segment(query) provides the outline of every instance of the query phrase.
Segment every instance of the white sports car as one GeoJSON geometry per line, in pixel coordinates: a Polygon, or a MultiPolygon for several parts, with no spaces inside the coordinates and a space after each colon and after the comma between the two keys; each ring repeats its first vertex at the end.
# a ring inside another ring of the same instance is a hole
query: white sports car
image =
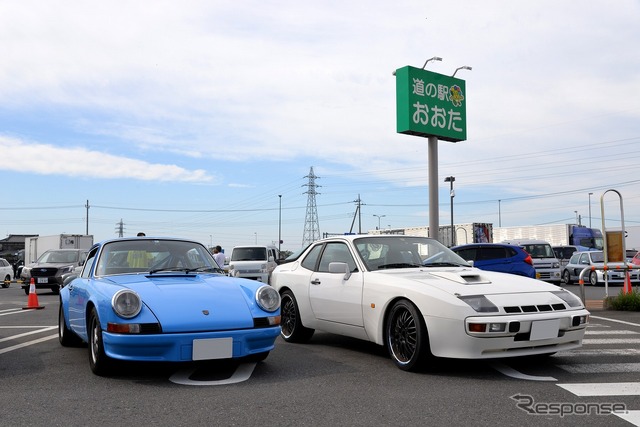
{"type": "Polygon", "coordinates": [[[351,235],[325,239],[314,242],[297,256],[292,256],[274,270],[271,283],[281,295],[281,335],[287,342],[305,342],[311,338],[315,329],[365,340],[386,346],[394,363],[402,370],[417,370],[432,356],[452,358],[477,359],[548,354],[580,347],[590,314],[575,295],[557,286],[525,277],[476,269],[436,240],[428,238],[393,235],[351,235]]]}

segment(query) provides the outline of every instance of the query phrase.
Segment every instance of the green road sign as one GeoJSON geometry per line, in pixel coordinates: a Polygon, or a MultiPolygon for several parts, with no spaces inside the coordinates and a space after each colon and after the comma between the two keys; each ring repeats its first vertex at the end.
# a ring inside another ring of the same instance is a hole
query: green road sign
{"type": "Polygon", "coordinates": [[[398,133],[420,136],[424,137],[435,136],[443,140],[454,142],[466,140],[466,88],[464,80],[436,73],[413,67],[407,66],[396,70],[397,129],[398,133]]]}

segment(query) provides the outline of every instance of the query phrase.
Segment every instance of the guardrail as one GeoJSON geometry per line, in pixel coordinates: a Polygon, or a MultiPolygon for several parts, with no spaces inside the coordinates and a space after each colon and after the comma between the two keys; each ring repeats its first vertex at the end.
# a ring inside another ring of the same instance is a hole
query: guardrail
{"type": "MultiPolygon", "coordinates": [[[[612,266],[604,265],[603,267],[589,266],[584,268],[581,272],[579,276],[580,293],[580,297],[584,305],[586,306],[584,286],[584,275],[588,272],[599,270],[601,270],[605,272],[610,271],[625,271],[625,283],[623,289],[626,289],[627,283],[631,284],[630,280],[629,271],[634,270],[640,270],[640,265],[637,265],[625,263],[624,265],[620,265],[612,266]]],[[[605,284],[605,296],[608,297],[608,274],[604,274],[605,284]]]]}

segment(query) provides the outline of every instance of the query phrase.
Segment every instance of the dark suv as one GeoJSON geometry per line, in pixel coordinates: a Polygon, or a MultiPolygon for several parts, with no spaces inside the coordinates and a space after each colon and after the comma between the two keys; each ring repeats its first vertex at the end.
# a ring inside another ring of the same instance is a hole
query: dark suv
{"type": "Polygon", "coordinates": [[[465,260],[473,262],[474,267],[485,270],[514,274],[532,278],[536,278],[536,274],[531,256],[524,250],[518,246],[498,243],[477,243],[457,246],[450,249],[465,260]]]}
{"type": "Polygon", "coordinates": [[[22,269],[21,276],[23,283],[22,287],[27,295],[29,294],[30,282],[33,277],[36,290],[37,289],[47,288],[57,294],[64,283],[64,278],[75,270],[75,268],[83,265],[86,259],[87,253],[87,249],[55,249],[44,252],[38,259],[36,263],[26,266],[22,269]]]}

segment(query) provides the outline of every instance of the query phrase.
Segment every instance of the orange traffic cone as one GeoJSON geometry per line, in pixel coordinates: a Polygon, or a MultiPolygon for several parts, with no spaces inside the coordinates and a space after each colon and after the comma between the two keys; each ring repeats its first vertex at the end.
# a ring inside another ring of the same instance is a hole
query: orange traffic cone
{"type": "Polygon", "coordinates": [[[632,293],[632,286],[630,278],[630,273],[627,271],[625,274],[625,280],[624,284],[623,291],[624,294],[628,294],[632,293]]]}
{"type": "Polygon", "coordinates": [[[44,309],[45,307],[39,305],[37,295],[35,288],[35,282],[34,278],[31,278],[30,283],[28,299],[28,303],[27,306],[22,308],[23,309],[44,309]]]}

